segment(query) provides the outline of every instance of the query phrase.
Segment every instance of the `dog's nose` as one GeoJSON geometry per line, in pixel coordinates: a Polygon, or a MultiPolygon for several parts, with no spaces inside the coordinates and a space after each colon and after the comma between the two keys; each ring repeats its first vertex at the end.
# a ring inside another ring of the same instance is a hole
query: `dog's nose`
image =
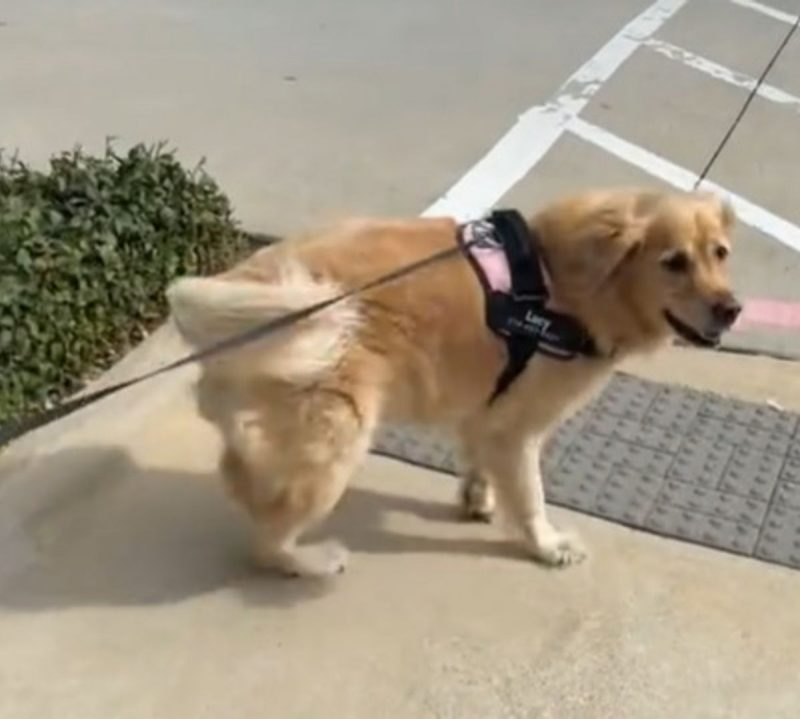
{"type": "Polygon", "coordinates": [[[726,300],[715,303],[712,308],[713,316],[716,322],[726,327],[730,327],[736,321],[742,310],[742,306],[735,299],[731,298],[726,300]]]}

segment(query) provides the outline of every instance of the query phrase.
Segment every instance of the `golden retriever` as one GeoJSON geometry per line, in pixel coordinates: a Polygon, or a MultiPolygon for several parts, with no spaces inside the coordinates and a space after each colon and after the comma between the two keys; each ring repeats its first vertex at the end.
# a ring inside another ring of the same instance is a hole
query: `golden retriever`
{"type": "MultiPolygon", "coordinates": [[[[726,267],[733,213],[712,195],[615,189],[587,192],[549,205],[526,221],[538,238],[553,306],[579,320],[592,336],[600,355],[564,361],[536,353],[523,372],[495,402],[487,401],[506,362],[505,344],[486,327],[484,293],[469,262],[459,254],[333,306],[272,337],[205,361],[197,390],[199,412],[220,429],[225,447],[220,466],[229,488],[255,521],[257,558],[264,564],[292,575],[322,576],[342,571],[348,554],[337,542],[297,545],[302,533],[329,514],[342,495],[353,472],[367,454],[378,422],[398,420],[449,425],[459,436],[468,468],[462,490],[463,511],[472,516],[488,516],[497,500],[532,558],[550,565],[568,565],[586,556],[579,540],[555,528],[547,518],[539,462],[540,447],[549,432],[607,379],[616,363],[632,353],[653,350],[677,333],[694,344],[711,345],[733,324],[740,309],[729,286],[726,267]]],[[[314,235],[262,249],[231,270],[212,278],[183,278],[167,291],[174,321],[190,344],[202,347],[286,312],[305,307],[454,245],[459,227],[452,218],[350,221],[314,235]]]]}

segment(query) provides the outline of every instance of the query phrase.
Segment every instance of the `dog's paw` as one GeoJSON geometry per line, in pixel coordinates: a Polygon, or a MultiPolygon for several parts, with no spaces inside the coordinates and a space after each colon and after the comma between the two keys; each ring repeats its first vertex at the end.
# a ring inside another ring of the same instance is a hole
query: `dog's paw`
{"type": "Polygon", "coordinates": [[[493,490],[486,480],[475,474],[470,474],[462,481],[460,493],[460,506],[461,516],[466,520],[470,521],[491,522],[495,509],[495,498],[493,490]]]}
{"type": "Polygon", "coordinates": [[[564,567],[580,563],[587,558],[588,554],[581,540],[575,535],[554,530],[551,534],[543,540],[538,541],[532,548],[532,552],[535,559],[543,564],[553,567],[564,567]]]}
{"type": "Polygon", "coordinates": [[[276,569],[290,577],[301,578],[324,578],[343,573],[347,565],[349,554],[346,548],[338,542],[329,541],[321,543],[296,547],[291,550],[260,557],[260,563],[262,567],[276,569]]]}
{"type": "Polygon", "coordinates": [[[347,549],[335,540],[322,543],[300,547],[295,550],[293,560],[294,570],[291,574],[301,577],[327,577],[343,573],[346,568],[349,556],[347,549]]]}

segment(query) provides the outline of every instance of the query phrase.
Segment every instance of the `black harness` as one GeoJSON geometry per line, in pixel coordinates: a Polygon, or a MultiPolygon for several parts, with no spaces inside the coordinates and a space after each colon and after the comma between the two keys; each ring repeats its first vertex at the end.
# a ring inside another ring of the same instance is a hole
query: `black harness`
{"type": "Polygon", "coordinates": [[[462,226],[457,236],[466,256],[475,270],[486,296],[486,322],[491,331],[505,341],[508,357],[507,364],[497,381],[490,403],[503,393],[523,371],[530,359],[537,351],[549,357],[561,360],[570,360],[579,357],[599,357],[595,342],[581,323],[573,317],[547,308],[549,296],[542,269],[542,254],[538,246],[538,238],[532,234],[522,216],[516,210],[501,210],[492,212],[489,218],[462,226]],[[507,260],[511,281],[511,291],[507,293],[493,289],[481,266],[469,250],[469,246],[502,249],[507,260]]]}

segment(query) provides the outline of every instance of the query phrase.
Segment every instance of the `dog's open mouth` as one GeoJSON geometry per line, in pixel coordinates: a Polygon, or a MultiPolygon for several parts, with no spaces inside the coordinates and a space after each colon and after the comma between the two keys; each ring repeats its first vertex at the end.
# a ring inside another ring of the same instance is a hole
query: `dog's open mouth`
{"type": "Polygon", "coordinates": [[[720,342],[721,336],[719,333],[711,334],[705,334],[701,333],[694,328],[680,320],[667,310],[664,310],[664,315],[668,323],[678,336],[691,344],[696,346],[709,348],[716,347],[720,342]]]}

